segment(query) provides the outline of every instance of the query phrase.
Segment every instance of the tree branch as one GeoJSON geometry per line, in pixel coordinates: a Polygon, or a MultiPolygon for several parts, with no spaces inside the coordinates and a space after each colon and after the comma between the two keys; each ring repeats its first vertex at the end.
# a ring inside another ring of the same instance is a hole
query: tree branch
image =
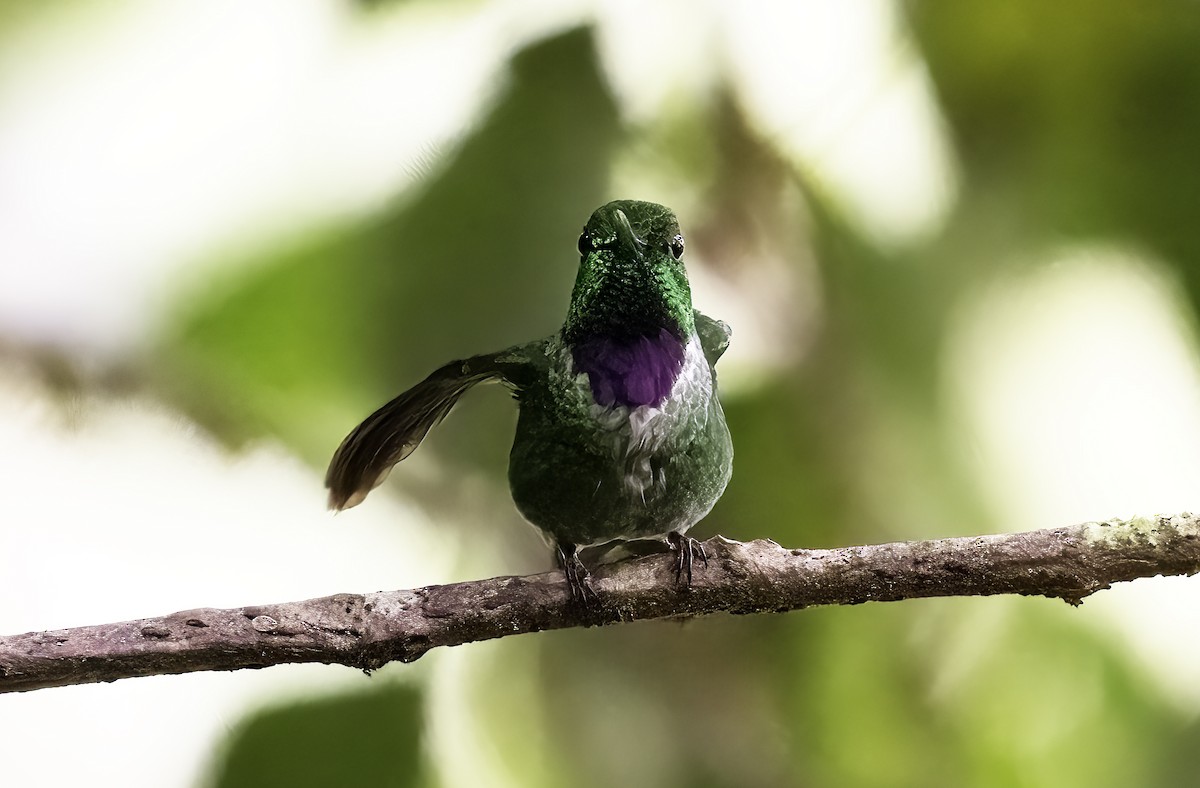
{"type": "Polygon", "coordinates": [[[410,662],[435,648],[543,630],[672,617],[691,617],[722,611],[738,614],[792,610],[812,606],[942,596],[1015,594],[1057,597],[1077,606],[1083,598],[1116,582],[1157,575],[1190,575],[1200,571],[1200,516],[1184,515],[1093,523],[1021,533],[815,550],[788,550],[766,539],[742,544],[719,537],[707,540],[708,566],[698,568],[691,589],[675,584],[673,555],[652,555],[598,567],[591,580],[603,603],[599,610],[585,611],[571,604],[561,572],[498,578],[391,592],[336,595],[307,601],[231,609],[199,609],[135,621],[0,637],[0,693],[142,676],[261,667],[292,662],[337,663],[372,671],[394,660],[410,662]]]}

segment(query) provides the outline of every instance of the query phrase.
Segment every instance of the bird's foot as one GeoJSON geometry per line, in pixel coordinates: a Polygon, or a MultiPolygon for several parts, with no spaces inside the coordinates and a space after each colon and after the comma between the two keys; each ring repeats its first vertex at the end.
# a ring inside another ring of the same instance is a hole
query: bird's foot
{"type": "Polygon", "coordinates": [[[708,562],[707,555],[703,544],[697,540],[678,532],[673,531],[667,534],[667,540],[673,550],[677,552],[676,565],[676,581],[680,582],[686,576],[686,585],[690,587],[692,583],[694,559],[699,558],[707,568],[708,562]]]}
{"type": "Polygon", "coordinates": [[[557,546],[557,555],[558,561],[565,574],[572,602],[588,611],[599,604],[599,597],[590,584],[590,574],[579,557],[576,545],[567,543],[562,543],[557,546]]]}

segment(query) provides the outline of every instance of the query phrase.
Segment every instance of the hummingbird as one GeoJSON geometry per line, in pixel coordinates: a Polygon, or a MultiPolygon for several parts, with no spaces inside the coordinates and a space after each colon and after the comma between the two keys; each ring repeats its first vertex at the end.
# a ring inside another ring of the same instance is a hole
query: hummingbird
{"type": "Polygon", "coordinates": [[[596,599],[579,549],[621,540],[663,538],[676,553],[675,581],[691,584],[694,559],[708,563],[702,545],[685,533],[708,514],[724,491],[732,473],[733,446],[718,395],[715,365],[729,345],[730,327],[694,310],[683,258],[685,244],[675,214],[663,205],[620,199],[595,209],[578,238],[579,267],[564,325],[550,337],[448,363],[371,414],[344,439],[333,456],[326,477],[330,508],[336,511],[358,505],[452,408],[466,391],[479,383],[498,382],[511,389],[520,409],[507,472],[511,495],[522,517],[540,530],[555,551],[573,600],[588,605],[596,599]]]}

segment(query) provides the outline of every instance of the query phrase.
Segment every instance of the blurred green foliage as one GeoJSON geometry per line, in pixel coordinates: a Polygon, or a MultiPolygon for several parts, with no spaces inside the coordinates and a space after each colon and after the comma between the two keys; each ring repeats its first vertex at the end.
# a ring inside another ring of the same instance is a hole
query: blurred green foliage
{"type": "MultiPolygon", "coordinates": [[[[218,288],[185,317],[166,357],[171,381],[187,381],[179,395],[203,413],[213,403],[244,418],[225,432],[234,438],[265,427],[298,444],[315,462],[326,458],[331,427],[368,410],[447,360],[549,334],[559,326],[575,271],[570,255],[581,220],[603,199],[607,168],[618,137],[615,109],[599,78],[588,34],[580,29],[530,49],[513,59],[509,80],[488,116],[464,139],[452,158],[423,187],[368,224],[301,242],[287,253],[248,265],[249,275],[218,288]],[[313,419],[332,412],[337,421],[313,419]],[[231,396],[239,407],[225,407],[231,396]]],[[[505,443],[504,428],[493,423],[461,441],[452,456],[471,462],[474,454],[465,443],[505,443]]]]}
{"type": "Polygon", "coordinates": [[[384,686],[257,711],[238,725],[213,770],[211,788],[322,788],[335,785],[376,786],[383,788],[407,788],[424,784],[425,770],[419,745],[422,716],[421,693],[412,687],[389,682],[384,686]]]}
{"type": "Polygon", "coordinates": [[[1133,4],[1071,0],[1050,5],[1024,0],[1004,4],[910,2],[911,26],[941,96],[944,116],[952,129],[968,183],[960,227],[978,242],[1008,246],[1064,238],[1128,238],[1160,252],[1179,268],[1195,304],[1200,302],[1200,226],[1194,220],[1194,206],[1200,195],[1200,169],[1195,166],[1194,141],[1200,133],[1200,17],[1188,3],[1164,0],[1133,4]]]}
{"type": "MultiPolygon", "coordinates": [[[[693,249],[744,233],[798,260],[801,252],[787,234],[805,226],[817,260],[823,315],[802,361],[725,403],[738,454],[730,491],[697,532],[816,546],[986,530],[989,514],[950,446],[938,393],[939,355],[952,309],[964,292],[1000,272],[1017,251],[1070,238],[1126,239],[1158,251],[1200,304],[1200,224],[1193,219],[1200,186],[1194,141],[1200,138],[1200,18],[1189,4],[1162,0],[1133,4],[1019,1],[1004,3],[906,3],[907,20],[937,91],[961,169],[960,201],[943,232],[912,248],[879,249],[744,122],[735,92],[681,110],[679,126],[654,130],[625,128],[601,75],[588,30],[568,31],[518,53],[489,113],[423,183],[368,222],[307,238],[255,261],[185,308],[161,352],[164,385],[176,401],[232,441],[272,432],[319,466],[356,419],[445,360],[548,334],[560,324],[574,273],[573,238],[589,211],[611,195],[609,175],[619,156],[635,148],[671,174],[705,161],[701,215],[683,218],[693,249]],[[788,208],[787,194],[803,194],[803,210],[788,208]]],[[[471,718],[515,785],[742,786],[1175,786],[1195,769],[1200,732],[1145,683],[1116,644],[1086,628],[1066,607],[1039,600],[933,601],[545,634],[472,647],[471,718]]],[[[231,734],[216,783],[263,785],[263,754],[295,748],[310,765],[324,759],[353,785],[407,785],[424,738],[414,695],[385,681],[360,693],[261,714],[231,734]]],[[[420,451],[436,454],[447,473],[419,487],[396,474],[388,484],[451,512],[458,472],[485,475],[501,501],[512,410],[500,397],[473,397],[420,451]]],[[[474,541],[495,522],[447,522],[474,541]]]]}

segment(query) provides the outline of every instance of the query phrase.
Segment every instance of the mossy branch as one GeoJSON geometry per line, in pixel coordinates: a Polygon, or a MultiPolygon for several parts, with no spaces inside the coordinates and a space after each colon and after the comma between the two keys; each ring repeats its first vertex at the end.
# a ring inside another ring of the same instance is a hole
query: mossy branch
{"type": "Polygon", "coordinates": [[[317,662],[374,670],[392,661],[411,662],[434,648],[545,630],[724,612],[739,614],[788,611],[813,606],[944,596],[1015,594],[1057,597],[1073,604],[1114,583],[1158,575],[1189,575],[1200,571],[1200,516],[1184,515],[1119,520],[1019,533],[814,550],[787,549],[767,540],[740,543],[716,537],[705,542],[709,566],[698,569],[691,588],[675,583],[674,555],[657,554],[600,566],[591,581],[603,604],[591,611],[572,605],[561,572],[498,578],[391,592],[337,595],[305,601],[229,609],[199,609],[134,621],[0,637],[0,692],[13,692],[142,676],[263,667],[284,663],[317,662]]]}

